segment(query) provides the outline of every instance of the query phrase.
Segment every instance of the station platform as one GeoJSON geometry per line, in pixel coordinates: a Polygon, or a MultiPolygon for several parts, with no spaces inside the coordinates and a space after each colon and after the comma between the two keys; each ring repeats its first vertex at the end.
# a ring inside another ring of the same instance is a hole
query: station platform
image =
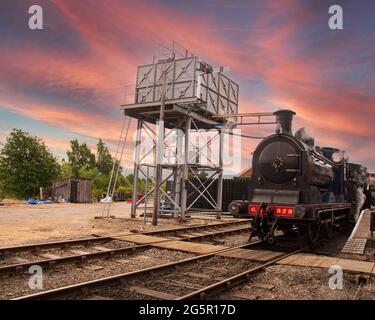
{"type": "Polygon", "coordinates": [[[372,210],[367,209],[362,211],[360,216],[351,234],[343,248],[342,251],[344,253],[356,254],[363,255],[368,241],[371,237],[371,233],[370,229],[371,223],[371,214],[372,210]]]}

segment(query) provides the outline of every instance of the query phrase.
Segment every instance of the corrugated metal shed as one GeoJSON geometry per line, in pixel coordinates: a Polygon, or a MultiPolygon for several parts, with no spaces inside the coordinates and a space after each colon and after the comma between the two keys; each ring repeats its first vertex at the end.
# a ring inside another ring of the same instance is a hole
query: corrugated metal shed
{"type": "Polygon", "coordinates": [[[91,179],[84,178],[70,177],[71,178],[66,178],[53,181],[52,186],[52,196],[54,200],[64,199],[69,202],[78,203],[87,203],[92,202],[92,195],[91,191],[92,183],[91,179]]]}

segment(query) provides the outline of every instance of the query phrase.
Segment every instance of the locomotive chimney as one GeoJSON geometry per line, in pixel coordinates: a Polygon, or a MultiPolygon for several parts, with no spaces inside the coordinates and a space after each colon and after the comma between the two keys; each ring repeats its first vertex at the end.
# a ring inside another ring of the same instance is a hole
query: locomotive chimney
{"type": "Polygon", "coordinates": [[[281,133],[285,134],[292,135],[292,123],[293,117],[296,113],[290,110],[279,110],[273,113],[276,117],[276,122],[280,125],[281,129],[281,133]]]}

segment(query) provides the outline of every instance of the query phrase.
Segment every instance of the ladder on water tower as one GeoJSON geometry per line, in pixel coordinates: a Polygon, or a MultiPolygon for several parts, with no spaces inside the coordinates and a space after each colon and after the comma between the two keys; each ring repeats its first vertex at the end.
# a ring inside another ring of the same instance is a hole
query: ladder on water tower
{"type": "Polygon", "coordinates": [[[104,200],[102,210],[102,217],[109,217],[112,201],[113,203],[113,197],[115,192],[118,179],[120,173],[120,169],[123,156],[128,135],[131,122],[131,118],[125,115],[120,135],[112,168],[110,178],[108,185],[106,196],[103,200],[104,200]]]}

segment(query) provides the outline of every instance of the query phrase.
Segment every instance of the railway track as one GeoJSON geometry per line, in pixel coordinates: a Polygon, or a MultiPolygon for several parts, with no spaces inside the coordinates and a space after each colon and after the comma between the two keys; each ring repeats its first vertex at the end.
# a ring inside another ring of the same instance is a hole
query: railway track
{"type": "Polygon", "coordinates": [[[277,258],[264,263],[258,263],[231,258],[227,258],[217,255],[241,248],[248,248],[254,246],[260,242],[255,242],[231,248],[223,249],[208,254],[164,264],[152,267],[76,284],[55,289],[15,298],[15,300],[56,299],[91,299],[102,298],[129,299],[142,297],[146,298],[186,300],[191,299],[204,299],[243,283],[249,280],[251,275],[261,271],[282,259],[305,250],[306,248],[283,254],[277,258]],[[229,276],[220,275],[220,270],[226,272],[229,276]],[[211,275],[204,274],[209,270],[211,275]]]}
{"type": "MultiPolygon", "coordinates": [[[[44,243],[46,244],[40,248],[39,244],[34,245],[20,246],[22,250],[18,247],[11,247],[16,249],[12,253],[24,252],[27,247],[33,254],[32,258],[20,263],[12,263],[0,265],[0,274],[7,274],[20,273],[26,270],[33,265],[37,265],[45,269],[51,267],[62,264],[82,263],[90,260],[112,258],[122,255],[127,255],[149,249],[155,244],[178,240],[184,241],[188,241],[208,239],[215,237],[228,235],[234,233],[247,232],[250,227],[240,223],[236,227],[231,224],[215,224],[215,226],[207,226],[198,228],[202,232],[198,233],[192,233],[186,232],[191,230],[196,231],[198,227],[189,227],[175,232],[175,230],[168,230],[145,233],[142,234],[163,235],[167,233],[172,233],[173,237],[169,239],[162,238],[162,240],[139,245],[129,245],[118,248],[109,248],[104,246],[114,240],[115,241],[126,244],[126,235],[121,241],[108,237],[94,238],[95,241],[88,240],[88,238],[64,242],[44,243]],[[64,256],[53,254],[44,251],[47,249],[56,249],[56,246],[63,247],[64,251],[64,256]],[[78,244],[86,246],[84,250],[90,249],[92,252],[70,249],[78,244]],[[94,246],[99,242],[103,246],[94,246]]],[[[7,254],[3,256],[3,262],[5,257],[10,256],[9,248],[7,254]]],[[[9,261],[13,261],[11,256],[9,261]]],[[[22,256],[17,258],[22,260],[22,256]]]]}
{"type": "MultiPolygon", "coordinates": [[[[191,257],[193,254],[177,256],[173,259],[159,259],[173,250],[155,248],[155,244],[164,242],[189,241],[200,240],[249,230],[249,226],[243,222],[231,223],[200,226],[190,226],[184,228],[145,232],[140,235],[151,235],[155,237],[169,235],[170,239],[162,238],[158,241],[118,248],[95,247],[101,248],[96,252],[78,254],[12,265],[0,266],[0,273],[6,274],[19,273],[31,265],[38,264],[44,269],[66,263],[81,263],[71,274],[78,273],[84,262],[97,259],[109,259],[105,264],[110,268],[121,255],[129,255],[134,264],[131,268],[118,268],[115,273],[110,269],[97,273],[94,280],[86,281],[95,277],[81,277],[79,282],[70,280],[59,282],[59,287],[55,288],[54,284],[45,286],[52,289],[31,294],[31,290],[15,293],[11,298],[16,300],[51,299],[173,299],[177,300],[204,299],[212,297],[218,297],[222,293],[247,282],[256,274],[286,258],[309,248],[296,249],[286,248],[287,252],[276,251],[279,255],[264,262],[244,258],[232,253],[226,254],[233,250],[239,249],[252,247],[253,251],[261,252],[264,247],[259,241],[249,244],[219,250],[203,255],[191,257]],[[150,263],[145,263],[140,267],[138,258],[145,258],[142,253],[150,249],[154,251],[147,252],[150,263]]],[[[53,270],[54,279],[59,279],[63,274],[62,269],[53,270]]],[[[115,241],[113,237],[101,237],[102,244],[107,242],[115,241]]],[[[85,243],[86,239],[78,239],[79,243],[88,245],[98,244],[93,242],[85,243]]],[[[361,290],[362,283],[352,299],[358,299],[361,290]]],[[[69,249],[72,245],[63,245],[63,249],[69,249]]],[[[126,243],[126,234],[120,238],[126,243]]],[[[239,294],[240,298],[248,299],[243,295],[239,294]]],[[[34,249],[36,253],[43,251],[34,249]]],[[[8,282],[13,285],[10,278],[8,282]]]]}
{"type": "Polygon", "coordinates": [[[68,298],[75,295],[79,295],[83,294],[87,296],[96,290],[110,286],[122,285],[128,280],[149,275],[155,275],[156,273],[171,270],[177,270],[186,265],[193,264],[199,261],[203,261],[215,256],[216,254],[226,252],[234,249],[251,247],[259,242],[254,242],[252,243],[239,246],[232,248],[221,249],[211,253],[181,260],[134,271],[124,273],[112,276],[94,280],[70,285],[63,287],[36,293],[15,298],[14,300],[23,300],[46,299],[68,298]]]}
{"type": "MultiPolygon", "coordinates": [[[[57,241],[53,242],[45,242],[30,244],[15,246],[4,247],[0,248],[0,257],[3,257],[7,255],[22,252],[38,251],[48,249],[63,248],[68,248],[74,246],[89,246],[95,244],[113,240],[113,236],[122,236],[118,233],[114,235],[91,237],[78,239],[57,241]]],[[[162,236],[185,233],[197,231],[208,231],[215,228],[221,227],[227,227],[243,225],[249,225],[249,221],[231,221],[229,222],[215,223],[207,225],[195,225],[179,228],[173,228],[161,230],[147,231],[143,232],[139,232],[140,234],[156,236],[162,236]]],[[[128,234],[123,234],[124,237],[128,234]]]]}
{"type": "Polygon", "coordinates": [[[263,263],[259,265],[217,282],[199,289],[177,298],[176,300],[204,299],[230,289],[246,282],[250,279],[251,275],[255,274],[274,264],[283,259],[296,254],[300,252],[305,251],[309,247],[305,247],[283,255],[270,261],[263,263]]]}

